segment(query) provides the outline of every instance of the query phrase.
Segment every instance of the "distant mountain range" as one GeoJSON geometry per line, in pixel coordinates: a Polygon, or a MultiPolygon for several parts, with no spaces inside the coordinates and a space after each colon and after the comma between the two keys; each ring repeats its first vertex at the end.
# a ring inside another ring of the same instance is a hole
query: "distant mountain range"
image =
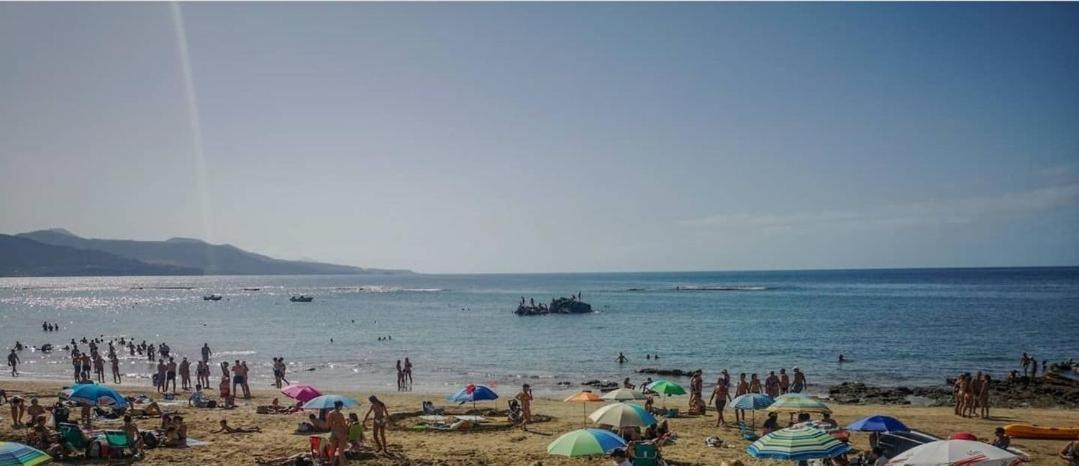
{"type": "Polygon", "coordinates": [[[277,259],[243,250],[231,245],[215,245],[197,239],[175,238],[164,241],[143,241],[82,238],[64,229],[49,229],[14,235],[0,235],[0,276],[93,276],[116,275],[257,275],[326,274],[412,273],[405,270],[372,269],[308,261],[292,261],[277,259]]]}

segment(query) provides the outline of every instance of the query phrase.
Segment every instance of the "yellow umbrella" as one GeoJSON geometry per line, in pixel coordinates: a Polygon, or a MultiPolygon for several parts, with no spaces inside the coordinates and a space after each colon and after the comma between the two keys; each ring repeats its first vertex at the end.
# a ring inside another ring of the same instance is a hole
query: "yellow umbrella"
{"type": "Polygon", "coordinates": [[[578,402],[582,403],[582,412],[587,420],[587,402],[603,402],[604,400],[590,390],[584,390],[582,391],[570,396],[563,400],[565,402],[578,402]]]}

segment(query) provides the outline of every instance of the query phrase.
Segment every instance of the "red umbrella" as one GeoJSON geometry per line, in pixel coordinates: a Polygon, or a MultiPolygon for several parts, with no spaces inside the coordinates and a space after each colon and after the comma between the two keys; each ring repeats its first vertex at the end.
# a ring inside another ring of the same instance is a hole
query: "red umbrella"
{"type": "Polygon", "coordinates": [[[285,395],[291,398],[299,401],[305,403],[323,394],[320,391],[311,385],[303,384],[295,384],[284,387],[280,391],[285,395]]]}

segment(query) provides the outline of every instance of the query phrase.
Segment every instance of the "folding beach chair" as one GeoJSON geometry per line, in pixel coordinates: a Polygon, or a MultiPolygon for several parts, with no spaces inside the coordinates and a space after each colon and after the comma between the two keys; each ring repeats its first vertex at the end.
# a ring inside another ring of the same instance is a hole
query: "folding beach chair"
{"type": "Polygon", "coordinates": [[[59,423],[58,428],[63,441],[65,453],[68,449],[79,452],[85,457],[88,457],[91,443],[83,433],[78,425],[69,423],[59,423]]]}
{"type": "Polygon", "coordinates": [[[633,450],[633,466],[659,466],[659,454],[658,447],[650,443],[635,443],[633,450]]]}
{"type": "Polygon", "coordinates": [[[739,421],[738,424],[740,433],[743,439],[750,441],[755,441],[760,438],[756,433],[745,424],[744,421],[739,421]]]}

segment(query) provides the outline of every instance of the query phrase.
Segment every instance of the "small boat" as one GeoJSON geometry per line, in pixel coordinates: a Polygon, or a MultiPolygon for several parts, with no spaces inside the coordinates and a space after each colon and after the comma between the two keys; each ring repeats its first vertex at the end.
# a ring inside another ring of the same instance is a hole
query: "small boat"
{"type": "Polygon", "coordinates": [[[222,299],[221,295],[210,294],[212,295],[203,296],[204,301],[218,301],[222,299]]]}
{"type": "Polygon", "coordinates": [[[1011,424],[1004,427],[1005,432],[1012,438],[1039,439],[1073,440],[1079,435],[1079,427],[1051,427],[1026,424],[1011,424]]]}
{"type": "Polygon", "coordinates": [[[260,291],[260,288],[243,288],[243,291],[260,291]]]}
{"type": "Polygon", "coordinates": [[[312,302],[314,297],[310,296],[300,295],[298,296],[294,296],[290,297],[290,301],[293,302],[312,302]]]}

